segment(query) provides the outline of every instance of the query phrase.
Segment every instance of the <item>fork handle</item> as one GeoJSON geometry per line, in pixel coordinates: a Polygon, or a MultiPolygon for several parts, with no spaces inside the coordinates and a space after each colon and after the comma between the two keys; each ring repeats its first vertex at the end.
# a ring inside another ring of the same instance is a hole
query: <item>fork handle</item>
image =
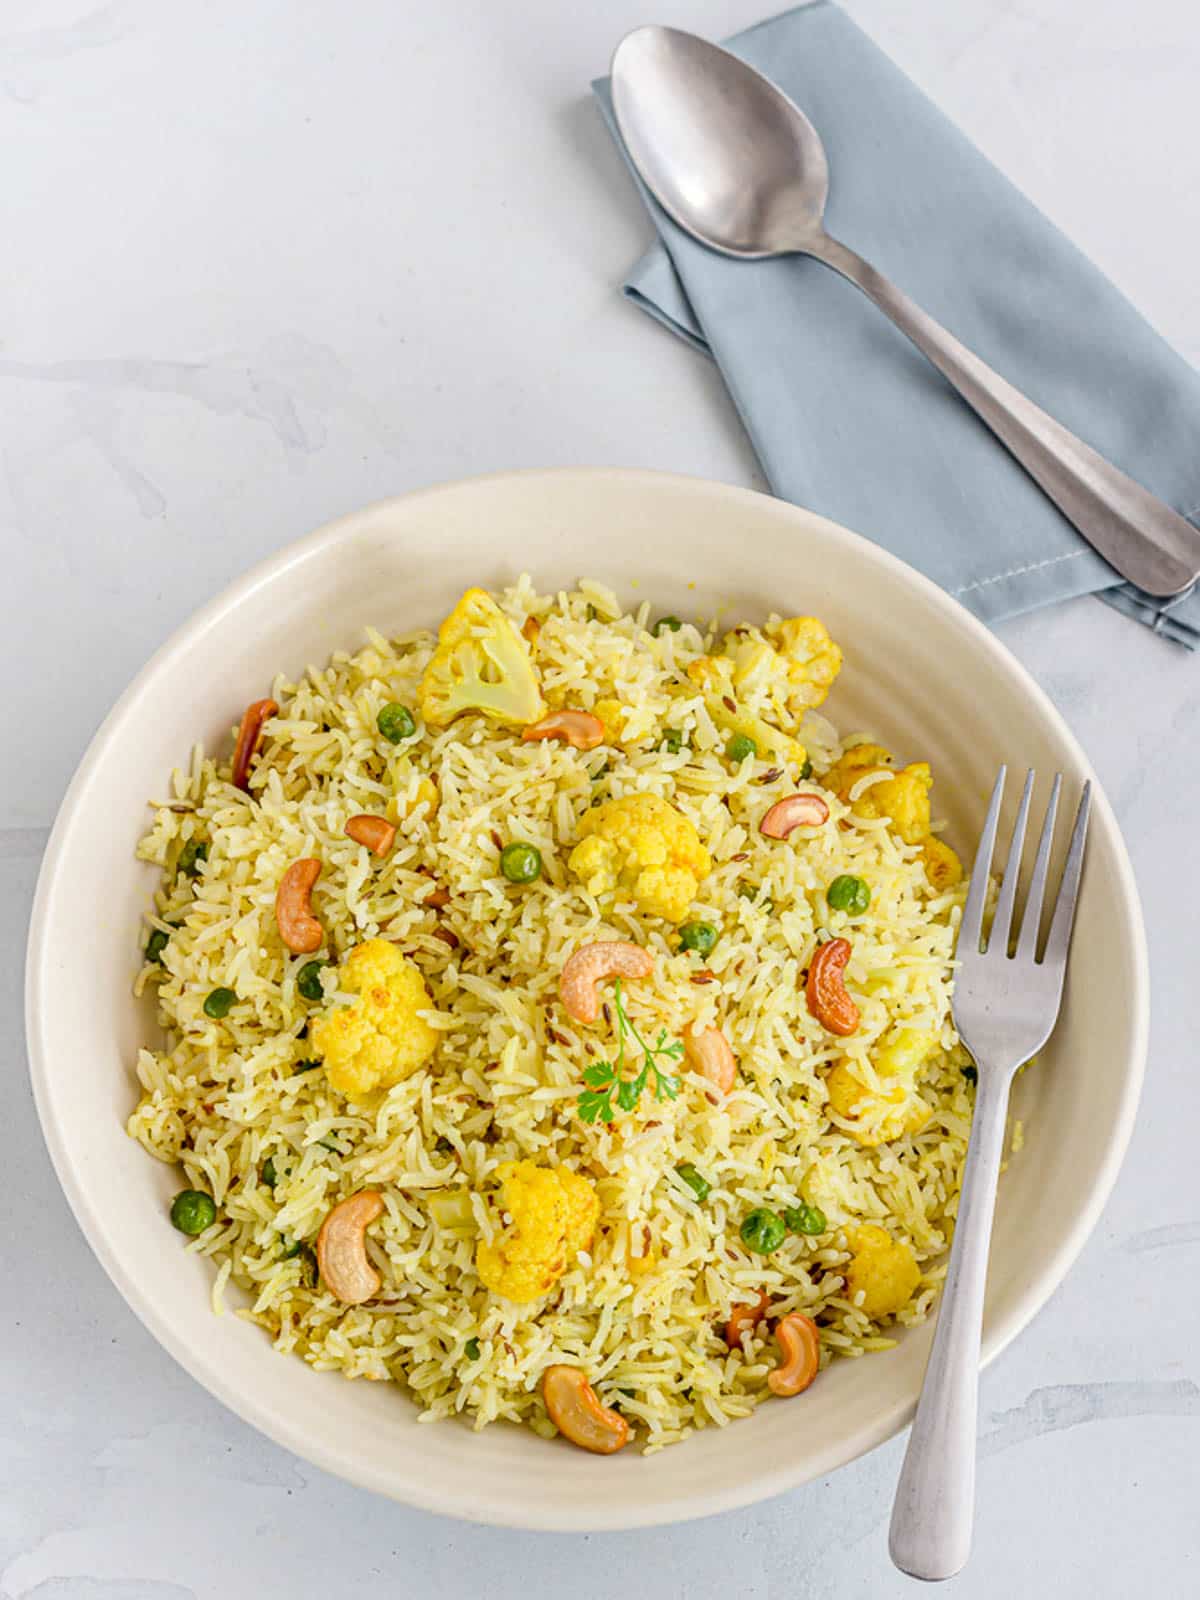
{"type": "Polygon", "coordinates": [[[969,1555],[973,1520],[980,1348],[987,1265],[998,1178],[1002,1161],[1010,1074],[985,1068],[981,1071],[951,1253],[934,1338],[916,1414],[898,1484],[890,1528],[889,1551],[896,1566],[913,1577],[928,1580],[948,1579],[963,1567],[969,1555]]]}

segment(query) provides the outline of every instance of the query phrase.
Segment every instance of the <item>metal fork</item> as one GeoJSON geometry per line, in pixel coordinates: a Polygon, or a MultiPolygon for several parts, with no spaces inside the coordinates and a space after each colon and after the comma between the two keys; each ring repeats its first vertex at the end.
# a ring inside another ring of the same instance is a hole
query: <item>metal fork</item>
{"type": "Polygon", "coordinates": [[[994,787],[965,902],[957,948],[958,967],[952,1006],[955,1025],[977,1068],[977,1095],[951,1253],[935,1334],[894,1503],[888,1548],[895,1565],[912,1576],[930,1581],[951,1577],[965,1565],[970,1549],[973,1516],[979,1367],[986,1271],[1010,1087],[1017,1070],[1045,1044],[1058,1017],[1081,874],[1090,805],[1090,782],[1083,787],[1056,903],[1042,956],[1036,953],[1062,778],[1056,775],[1045,818],[1019,936],[1014,915],[1023,846],[1035,775],[1027,774],[990,935],[984,944],[984,911],[1006,773],[1002,766],[994,787]]]}

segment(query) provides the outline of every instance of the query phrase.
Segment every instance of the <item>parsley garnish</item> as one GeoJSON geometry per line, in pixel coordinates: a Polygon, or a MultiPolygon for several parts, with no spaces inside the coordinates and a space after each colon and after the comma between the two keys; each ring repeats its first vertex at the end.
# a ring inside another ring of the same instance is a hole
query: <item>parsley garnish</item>
{"type": "Polygon", "coordinates": [[[612,1123],[615,1107],[627,1113],[635,1108],[652,1074],[655,1100],[672,1100],[678,1097],[680,1078],[659,1066],[660,1060],[675,1061],[683,1055],[683,1045],[677,1041],[671,1041],[665,1029],[661,1030],[653,1045],[647,1043],[625,1011],[620,979],[613,986],[618,1029],[618,1048],[615,1061],[599,1061],[588,1067],[583,1075],[585,1086],[578,1096],[578,1114],[585,1123],[612,1123]],[[625,1075],[627,1040],[632,1040],[642,1057],[641,1069],[633,1076],[625,1075]]]}

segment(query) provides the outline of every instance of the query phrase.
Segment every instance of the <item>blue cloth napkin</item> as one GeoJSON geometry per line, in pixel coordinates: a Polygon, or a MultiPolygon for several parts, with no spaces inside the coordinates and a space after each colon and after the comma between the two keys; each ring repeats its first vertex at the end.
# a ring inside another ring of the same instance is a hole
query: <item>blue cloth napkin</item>
{"type": "MultiPolygon", "coordinates": [[[[1163,603],[1125,584],[1077,533],[931,366],[860,292],[817,262],[797,256],[752,263],[728,259],[696,243],[641,190],[661,240],[634,268],[623,290],[633,302],[718,363],[774,492],[866,535],[917,567],[987,621],[1088,592],[1192,649],[1200,642],[1200,592],[1163,603]]],[[[1040,406],[1195,523],[1200,523],[1200,376],[1163,341],[1109,281],[1011,185],[834,4],[818,0],[736,35],[729,47],[776,82],[810,117],[826,145],[832,172],[827,229],[870,261],[1040,406]]],[[[592,85],[619,146],[606,78],[592,85]]]]}

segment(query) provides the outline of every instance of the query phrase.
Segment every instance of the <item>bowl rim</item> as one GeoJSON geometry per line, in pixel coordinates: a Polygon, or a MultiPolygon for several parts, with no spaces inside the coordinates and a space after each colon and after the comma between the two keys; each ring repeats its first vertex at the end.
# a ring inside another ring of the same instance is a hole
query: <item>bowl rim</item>
{"type": "Polygon", "coordinates": [[[1026,1287],[1007,1314],[993,1319],[985,1334],[980,1366],[987,1366],[1031,1323],[1061,1283],[1085,1244],[1112,1192],[1134,1125],[1147,1060],[1149,1025],[1149,962],[1143,915],[1128,853],[1113,811],[1083,749],[1053,703],[1017,658],[977,617],[924,575],[870,540],[818,514],[759,491],[691,475],[623,467],[554,467],[500,471],[447,480],[379,500],[337,517],[273,552],[211,598],[168,636],[126,687],[93,735],[60,803],[40,866],[26,950],[25,1017],[29,1071],[40,1125],[58,1180],[86,1241],[129,1308],[173,1359],[228,1409],[298,1457],[353,1484],[421,1510],[477,1524],[559,1532],[612,1531],[672,1524],[730,1511],[781,1495],[871,1452],[901,1431],[915,1413],[915,1398],[897,1401],[856,1434],[836,1439],[801,1464],[780,1464],[737,1482],[714,1484],[703,1496],[682,1492],[610,1514],[603,1505],[589,1504],[586,1518],[570,1507],[514,1506],[510,1500],[463,1510],[450,1492],[416,1473],[401,1487],[393,1470],[376,1469],[372,1459],[327,1444],[291,1422],[289,1415],[225,1379],[218,1365],[195,1345],[177,1339],[158,1314],[153,1298],[127,1270],[67,1153],[64,1135],[55,1111],[42,1018],[50,932],[49,917],[68,841],[86,813],[82,801],[118,729],[136,713],[141,696],[163,667],[198,641],[228,613],[322,547],[332,548],[360,534],[363,523],[394,508],[466,489],[483,491],[523,480],[619,480],[651,490],[673,487],[724,499],[732,508],[770,506],[773,515],[790,515],[847,543],[948,615],[1000,672],[1019,680],[1020,687],[1093,782],[1093,802],[1114,842],[1115,888],[1126,913],[1135,982],[1128,999],[1132,1045],[1119,1105],[1089,1195],[1037,1281],[1026,1287]]]}

